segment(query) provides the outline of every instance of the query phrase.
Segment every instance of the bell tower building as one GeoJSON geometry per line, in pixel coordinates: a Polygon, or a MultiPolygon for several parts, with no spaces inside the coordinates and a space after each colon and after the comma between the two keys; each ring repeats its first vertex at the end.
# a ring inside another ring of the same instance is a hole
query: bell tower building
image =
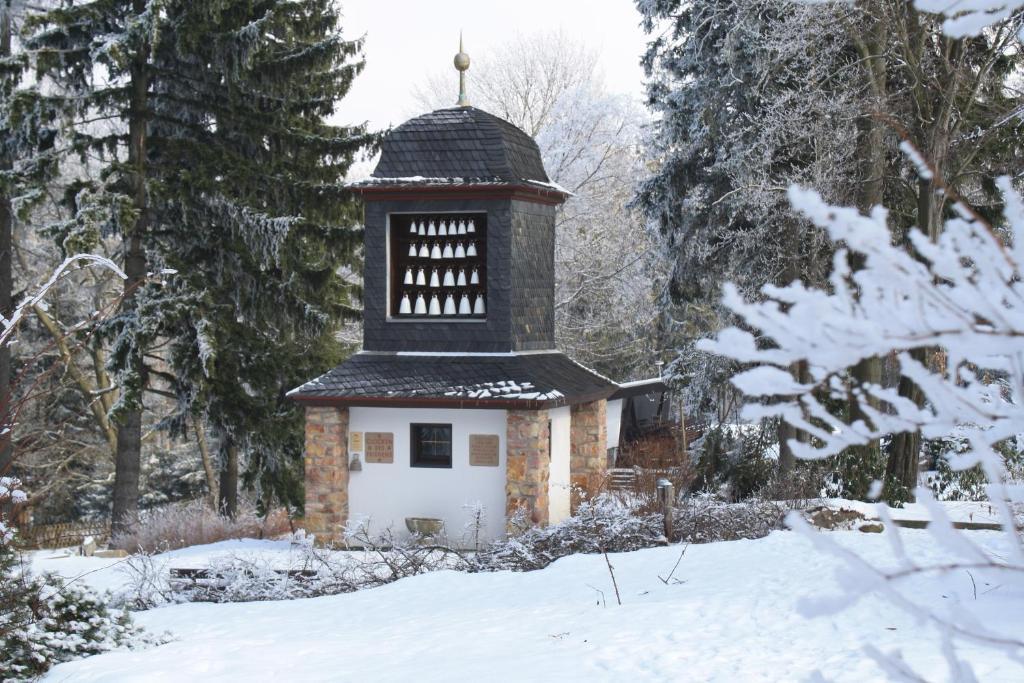
{"type": "Polygon", "coordinates": [[[350,185],[364,200],[365,239],[363,349],[337,367],[292,391],[289,396],[307,408],[306,501],[307,527],[322,534],[349,517],[350,510],[388,519],[432,518],[452,526],[469,488],[480,487],[480,498],[492,500],[493,536],[504,531],[505,519],[523,507],[534,522],[544,524],[570,514],[570,488],[593,489],[604,476],[606,452],[605,402],[620,387],[556,351],[554,340],[554,258],[556,210],[570,195],[548,179],[536,141],[517,127],[468,103],[465,74],[471,62],[461,47],[454,61],[460,81],[458,104],[411,119],[392,130],[383,141],[380,160],[370,178],[350,185]],[[367,435],[384,433],[389,424],[392,454],[371,453],[367,435]],[[461,470],[461,475],[438,480],[438,469],[461,470]],[[436,427],[423,442],[423,426],[436,427]]]}

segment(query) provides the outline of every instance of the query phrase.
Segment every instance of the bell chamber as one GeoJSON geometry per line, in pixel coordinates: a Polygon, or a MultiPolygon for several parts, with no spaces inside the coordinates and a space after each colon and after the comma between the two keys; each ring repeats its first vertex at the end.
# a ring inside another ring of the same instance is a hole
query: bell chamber
{"type": "Polygon", "coordinates": [[[456,321],[486,320],[487,213],[416,213],[418,214],[389,214],[389,317],[395,319],[438,318],[456,321]]]}

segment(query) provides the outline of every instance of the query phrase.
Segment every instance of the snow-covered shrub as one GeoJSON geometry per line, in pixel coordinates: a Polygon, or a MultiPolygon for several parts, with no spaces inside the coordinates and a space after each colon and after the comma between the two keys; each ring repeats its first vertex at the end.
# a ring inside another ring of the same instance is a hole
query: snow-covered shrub
{"type": "Polygon", "coordinates": [[[53,575],[34,576],[18,563],[12,552],[0,550],[0,570],[3,574],[0,590],[0,679],[6,681],[33,680],[58,663],[99,653],[116,648],[148,642],[133,626],[127,613],[109,610],[101,599],[83,587],[65,584],[61,578],[53,575]]]}
{"type": "MultiPolygon", "coordinates": [[[[102,599],[85,588],[66,581],[54,574],[32,575],[13,545],[15,533],[0,517],[0,682],[34,680],[58,663],[103,652],[117,647],[142,645],[153,642],[133,626],[127,613],[109,610],[102,599]]],[[[4,477],[0,479],[0,510],[4,503],[25,501],[16,479],[4,477]]]]}
{"type": "MultiPolygon", "coordinates": [[[[988,500],[987,486],[989,482],[982,468],[978,466],[962,469],[954,469],[949,462],[969,449],[969,444],[963,439],[953,436],[951,437],[925,440],[923,447],[926,459],[930,466],[927,472],[926,483],[937,500],[960,501],[979,501],[988,500]]],[[[1024,452],[1018,442],[1018,438],[1014,437],[993,445],[993,450],[1002,457],[1007,471],[1007,481],[1022,481],[1021,471],[1024,466],[1024,452]]]]}
{"type": "Polygon", "coordinates": [[[396,536],[387,529],[377,534],[370,534],[367,524],[350,525],[348,540],[356,549],[318,548],[300,531],[292,536],[292,551],[285,557],[240,553],[213,558],[201,567],[183,568],[174,566],[173,561],[155,553],[140,552],[127,559],[119,568],[126,578],[123,589],[112,597],[114,604],[133,609],[151,609],[162,605],[189,602],[243,602],[305,598],[339,594],[384,585],[406,577],[444,569],[472,570],[468,553],[442,545],[424,544],[416,537],[396,536]]]}
{"type": "Polygon", "coordinates": [[[777,470],[774,430],[769,424],[736,425],[720,424],[710,428],[692,445],[697,456],[695,490],[722,494],[733,500],[741,500],[755,494],[772,480],[777,470]]]}
{"type": "Polygon", "coordinates": [[[111,547],[124,549],[130,552],[157,552],[239,538],[271,538],[290,532],[290,524],[285,510],[276,510],[264,517],[259,516],[253,506],[242,506],[234,518],[225,517],[212,510],[200,500],[178,503],[139,512],[139,519],[130,526],[127,532],[112,537],[111,547]]]}
{"type": "Polygon", "coordinates": [[[609,494],[602,494],[580,504],[575,515],[555,524],[544,527],[533,526],[521,513],[514,517],[510,525],[519,532],[504,540],[494,542],[475,556],[473,562],[477,570],[486,571],[507,569],[524,571],[543,568],[560,557],[580,553],[624,552],[665,544],[662,515],[642,512],[639,503],[626,503],[609,494]]]}
{"type": "Polygon", "coordinates": [[[739,502],[728,502],[713,494],[699,493],[684,498],[675,510],[674,525],[676,540],[692,543],[703,543],[761,538],[768,535],[771,531],[785,528],[784,521],[787,513],[792,507],[783,503],[754,498],[739,502]]]}

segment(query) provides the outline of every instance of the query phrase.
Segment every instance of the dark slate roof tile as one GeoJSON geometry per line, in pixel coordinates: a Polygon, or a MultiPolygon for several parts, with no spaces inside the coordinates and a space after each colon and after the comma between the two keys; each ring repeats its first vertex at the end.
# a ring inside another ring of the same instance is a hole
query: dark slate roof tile
{"type": "Polygon", "coordinates": [[[412,177],[484,179],[511,182],[523,180],[548,183],[536,142],[524,132],[510,123],[474,107],[456,107],[435,111],[410,120],[395,128],[383,141],[381,158],[373,174],[376,178],[408,178],[412,177]]]}
{"type": "Polygon", "coordinates": [[[355,355],[329,372],[289,392],[289,397],[302,402],[347,403],[356,404],[391,399],[398,403],[402,400],[435,400],[454,403],[497,403],[522,402],[525,407],[566,405],[605,398],[618,389],[617,384],[580,365],[558,352],[543,353],[460,356],[421,354],[389,354],[363,352],[355,355]]]}

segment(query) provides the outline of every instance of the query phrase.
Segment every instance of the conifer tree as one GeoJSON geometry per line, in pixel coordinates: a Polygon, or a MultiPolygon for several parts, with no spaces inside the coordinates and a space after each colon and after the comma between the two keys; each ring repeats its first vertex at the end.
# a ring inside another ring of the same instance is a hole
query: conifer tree
{"type": "MultiPolygon", "coordinates": [[[[120,424],[113,514],[116,524],[131,517],[137,497],[143,391],[159,382],[176,396],[180,413],[170,426],[184,431],[189,413],[204,411],[220,441],[222,455],[248,455],[250,482],[262,482],[282,499],[300,500],[296,463],[301,452],[300,414],[283,400],[286,389],[338,359],[341,350],[333,341],[332,330],[359,293],[341,277],[352,270],[358,233],[354,203],[339,185],[353,157],[373,140],[362,128],[335,127],[324,123],[361,68],[359,42],[341,40],[337,11],[328,0],[213,0],[209,2],[96,0],[52,11],[40,19],[32,43],[73,119],[69,134],[79,152],[104,154],[102,167],[88,190],[79,194],[76,219],[70,223],[62,239],[86,239],[103,229],[121,236],[128,282],[122,310],[107,330],[123,390],[116,411],[120,424]],[[171,372],[152,365],[146,351],[159,339],[171,372]],[[166,288],[146,280],[147,270],[176,269],[166,288]]],[[[222,493],[231,501],[232,481],[222,493]]]]}
{"type": "Polygon", "coordinates": [[[337,12],[331,0],[307,0],[303,2],[218,0],[201,4],[181,3],[168,8],[168,23],[175,27],[173,40],[165,35],[153,56],[157,73],[174,73],[175,79],[157,79],[163,91],[155,104],[151,143],[158,188],[154,192],[154,213],[166,228],[156,237],[166,265],[180,272],[162,329],[172,341],[170,356],[182,416],[202,410],[219,439],[222,463],[222,504],[231,513],[233,459],[240,453],[247,460],[246,479],[262,491],[262,498],[301,505],[302,414],[285,397],[286,391],[340,361],[344,350],[333,336],[344,315],[357,313],[358,286],[343,274],[353,272],[360,237],[358,204],[340,185],[353,159],[373,141],[362,128],[326,124],[362,66],[359,42],[341,39],[337,12]]]}

